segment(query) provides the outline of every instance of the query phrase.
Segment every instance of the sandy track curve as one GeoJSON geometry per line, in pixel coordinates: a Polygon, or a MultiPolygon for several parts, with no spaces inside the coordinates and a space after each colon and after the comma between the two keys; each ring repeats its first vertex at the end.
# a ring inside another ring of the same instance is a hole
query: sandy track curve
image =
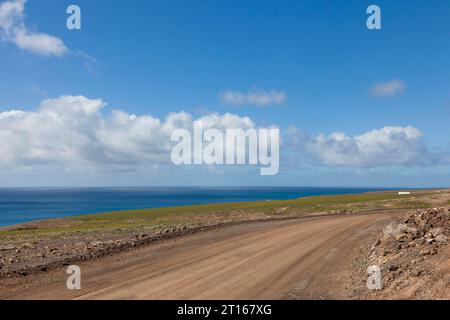
{"type": "Polygon", "coordinates": [[[343,262],[348,254],[368,232],[372,227],[380,225],[404,211],[380,211],[375,213],[350,216],[337,216],[285,221],[277,221],[248,224],[219,229],[185,237],[156,246],[151,246],[135,251],[82,264],[82,290],[71,291],[66,288],[66,276],[63,270],[51,275],[51,281],[9,297],[15,299],[272,299],[295,298],[335,298],[344,292],[344,275],[349,272],[343,262]]]}

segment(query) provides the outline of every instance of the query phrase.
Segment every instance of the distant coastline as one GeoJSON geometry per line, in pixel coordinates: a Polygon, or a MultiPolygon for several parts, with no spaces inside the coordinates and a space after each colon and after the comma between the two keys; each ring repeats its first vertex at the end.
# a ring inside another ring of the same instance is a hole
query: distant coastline
{"type": "Polygon", "coordinates": [[[278,200],[286,200],[309,196],[341,194],[357,194],[366,192],[394,190],[390,188],[315,187],[118,187],[54,188],[41,187],[37,188],[0,188],[0,226],[7,226],[39,220],[106,212],[201,204],[278,200]]]}

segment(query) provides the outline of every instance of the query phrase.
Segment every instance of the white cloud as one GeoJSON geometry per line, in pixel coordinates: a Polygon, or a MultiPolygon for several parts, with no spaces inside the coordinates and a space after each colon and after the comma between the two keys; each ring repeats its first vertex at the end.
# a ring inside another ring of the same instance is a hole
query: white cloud
{"type": "Polygon", "coordinates": [[[163,164],[170,163],[170,155],[173,144],[170,138],[174,129],[179,128],[192,129],[195,120],[203,120],[205,128],[214,127],[219,129],[230,128],[250,128],[255,125],[250,118],[227,113],[222,115],[215,113],[209,114],[194,120],[187,112],[171,113],[163,121],[148,114],[139,116],[116,110],[107,116],[101,111],[105,104],[101,99],[94,100],[81,96],[62,96],[55,99],[44,100],[35,111],[23,111],[13,110],[0,113],[0,167],[7,168],[33,167],[40,164],[47,165],[55,164],[73,168],[81,166],[88,167],[114,167],[120,171],[120,167],[127,169],[142,165],[163,164]]]}
{"type": "MultiPolygon", "coordinates": [[[[0,168],[7,171],[40,166],[64,168],[75,172],[79,169],[126,171],[171,163],[170,156],[174,144],[171,140],[171,135],[174,129],[181,128],[192,130],[195,121],[202,120],[204,128],[233,129],[239,128],[244,129],[256,128],[255,122],[250,118],[228,113],[224,114],[210,113],[197,118],[186,112],[170,113],[163,120],[149,115],[133,115],[119,109],[107,114],[103,110],[105,103],[100,99],[91,99],[81,96],[62,96],[58,98],[44,100],[35,111],[10,110],[0,113],[0,168]]],[[[430,152],[422,141],[422,131],[411,126],[402,127],[388,126],[380,129],[373,130],[353,136],[338,132],[327,135],[321,134],[314,136],[301,133],[295,128],[285,133],[284,140],[281,151],[284,156],[289,154],[301,157],[302,165],[309,163],[332,167],[369,168],[392,166],[417,167],[441,165],[450,163],[449,153],[430,152]]]]}
{"type": "Polygon", "coordinates": [[[427,149],[421,140],[422,132],[416,128],[411,126],[401,127],[387,126],[383,128],[370,131],[352,137],[340,132],[336,132],[326,136],[323,134],[313,137],[301,133],[297,130],[291,130],[292,140],[297,152],[322,164],[332,166],[355,167],[379,167],[397,165],[404,165],[419,166],[436,164],[434,157],[427,149]]]}
{"type": "Polygon", "coordinates": [[[277,105],[284,103],[287,99],[286,93],[282,91],[271,90],[267,91],[255,88],[253,88],[246,93],[235,91],[229,90],[221,93],[220,98],[223,103],[230,104],[235,106],[248,105],[262,106],[277,105]]]}
{"type": "Polygon", "coordinates": [[[69,51],[61,39],[44,33],[39,33],[28,29],[25,24],[25,8],[26,0],[11,0],[0,3],[0,37],[3,41],[12,42],[20,48],[31,52],[46,56],[62,56],[69,51]]]}
{"type": "Polygon", "coordinates": [[[394,96],[398,94],[404,93],[406,89],[406,85],[404,81],[396,79],[385,82],[374,84],[371,89],[371,94],[376,97],[390,97],[394,96]]]}

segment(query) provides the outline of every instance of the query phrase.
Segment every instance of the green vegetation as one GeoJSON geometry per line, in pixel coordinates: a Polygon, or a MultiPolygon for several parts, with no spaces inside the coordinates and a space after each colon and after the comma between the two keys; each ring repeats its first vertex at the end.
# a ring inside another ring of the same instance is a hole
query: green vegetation
{"type": "Polygon", "coordinates": [[[69,233],[104,232],[119,230],[128,230],[144,228],[164,229],[170,226],[193,225],[203,225],[209,223],[214,223],[283,217],[294,217],[312,214],[328,213],[345,209],[360,211],[384,208],[423,208],[431,206],[428,202],[421,200],[430,195],[432,191],[418,191],[406,196],[401,196],[393,191],[387,192],[370,193],[347,195],[315,196],[291,200],[212,204],[202,205],[159,208],[128,211],[122,211],[35,222],[7,229],[0,231],[0,239],[23,238],[36,238],[42,236],[56,236],[69,233]]]}

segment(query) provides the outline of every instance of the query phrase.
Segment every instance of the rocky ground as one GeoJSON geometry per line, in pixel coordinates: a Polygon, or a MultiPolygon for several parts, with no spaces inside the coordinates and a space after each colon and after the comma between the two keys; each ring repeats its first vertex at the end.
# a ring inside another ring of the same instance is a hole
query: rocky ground
{"type": "Polygon", "coordinates": [[[281,208],[276,212],[278,218],[240,220],[224,222],[211,222],[201,226],[190,224],[169,226],[165,228],[141,228],[123,230],[119,229],[102,232],[80,232],[48,237],[42,236],[33,241],[8,241],[0,242],[0,279],[28,275],[51,270],[79,262],[87,261],[106,256],[112,255],[144,246],[149,244],[204,231],[240,224],[250,223],[265,220],[277,220],[292,219],[292,217],[282,215],[288,208],[281,208]]]}
{"type": "Polygon", "coordinates": [[[68,237],[62,235],[58,237],[44,238],[31,242],[23,242],[17,241],[0,244],[0,277],[24,276],[33,273],[42,271],[45,272],[50,269],[68,265],[74,262],[84,261],[124,251],[158,241],[197,232],[199,228],[185,226],[179,227],[174,226],[160,231],[151,229],[133,230],[134,232],[117,230],[110,232],[81,233],[77,235],[68,237]]]}
{"type": "Polygon", "coordinates": [[[409,214],[401,219],[386,226],[380,234],[374,236],[374,243],[369,246],[367,242],[361,246],[366,253],[365,259],[359,260],[360,266],[356,261],[354,265],[358,268],[357,275],[354,280],[354,298],[373,299],[446,299],[450,298],[450,249],[449,245],[450,231],[450,209],[444,208],[433,208],[431,209],[418,210],[409,214]],[[366,267],[370,265],[380,266],[381,272],[381,291],[371,291],[367,289],[366,284],[368,276],[366,267]]]}

